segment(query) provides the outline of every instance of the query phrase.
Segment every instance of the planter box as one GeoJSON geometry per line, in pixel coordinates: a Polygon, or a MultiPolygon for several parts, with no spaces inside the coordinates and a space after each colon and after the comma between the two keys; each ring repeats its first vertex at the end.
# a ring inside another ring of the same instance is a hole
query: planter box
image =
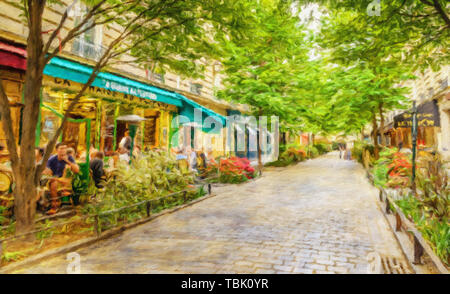
{"type": "Polygon", "coordinates": [[[426,239],[422,236],[421,232],[417,229],[414,223],[412,222],[405,216],[400,207],[398,207],[390,195],[386,191],[385,189],[379,188],[380,194],[380,200],[386,204],[384,211],[385,214],[389,214],[393,213],[395,216],[395,231],[397,232],[401,231],[406,232],[410,242],[413,246],[414,250],[414,260],[411,260],[412,264],[421,264],[421,257],[425,254],[429,256],[436,269],[442,274],[448,274],[450,273],[449,269],[442,261],[434,252],[426,239]],[[391,211],[390,204],[395,210],[395,212],[391,211]]]}

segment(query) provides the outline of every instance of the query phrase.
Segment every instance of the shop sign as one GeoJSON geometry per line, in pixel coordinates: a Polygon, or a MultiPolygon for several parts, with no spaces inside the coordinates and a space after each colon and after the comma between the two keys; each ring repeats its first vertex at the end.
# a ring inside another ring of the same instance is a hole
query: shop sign
{"type": "Polygon", "coordinates": [[[114,91],[121,92],[125,94],[136,96],[153,100],[156,100],[157,98],[156,94],[155,94],[151,92],[140,89],[139,88],[131,87],[113,82],[108,81],[104,84],[106,89],[110,89],[114,91]]]}
{"type": "MultiPolygon", "coordinates": [[[[417,119],[419,127],[439,127],[440,125],[439,109],[438,108],[437,101],[433,100],[433,101],[426,102],[422,104],[417,107],[417,119]]],[[[412,110],[409,111],[394,117],[394,128],[412,128],[412,110]]]]}
{"type": "MultiPolygon", "coordinates": [[[[156,101],[156,95],[152,93],[135,88],[128,88],[129,94],[116,91],[120,91],[124,90],[119,88],[121,85],[111,82],[107,82],[108,88],[103,88],[95,86],[91,86],[86,90],[86,94],[90,94],[100,98],[109,98],[109,99],[121,101],[129,103],[137,104],[154,108],[158,108],[163,110],[176,111],[176,106],[166,104],[156,101]],[[150,99],[143,99],[132,94],[137,93],[142,96],[148,97],[150,99]]],[[[45,85],[53,87],[72,91],[76,92],[81,90],[82,84],[65,79],[58,78],[54,77],[44,77],[44,83],[45,85]]]]}

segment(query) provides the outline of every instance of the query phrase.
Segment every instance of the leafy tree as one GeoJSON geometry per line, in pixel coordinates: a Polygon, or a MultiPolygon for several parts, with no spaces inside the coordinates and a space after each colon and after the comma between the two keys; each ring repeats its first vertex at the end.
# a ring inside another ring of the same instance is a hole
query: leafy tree
{"type": "Polygon", "coordinates": [[[15,185],[14,189],[16,225],[16,233],[31,231],[34,225],[36,188],[45,165],[67,121],[68,117],[83,94],[89,87],[100,71],[115,63],[138,62],[146,66],[153,64],[165,65],[188,76],[198,74],[203,68],[195,65],[199,58],[218,55],[213,45],[226,37],[236,39],[245,37],[245,30],[254,20],[252,9],[258,1],[189,0],[185,1],[167,0],[90,0],[82,1],[87,7],[86,12],[81,18],[80,22],[69,28],[69,15],[73,5],[67,6],[64,1],[26,0],[15,3],[23,12],[24,21],[28,26],[27,49],[27,70],[25,75],[22,129],[20,146],[16,145],[11,123],[11,113],[7,97],[0,81],[0,113],[10,155],[15,185]],[[40,104],[40,92],[42,85],[44,67],[47,63],[76,38],[89,30],[102,25],[119,29],[118,34],[104,49],[102,54],[93,67],[90,77],[68,107],[63,120],[57,131],[46,147],[43,162],[36,166],[34,149],[36,129],[40,104]],[[49,35],[43,35],[43,12],[48,9],[65,12],[49,35]],[[158,55],[151,53],[155,48],[159,49],[158,55]]]}
{"type": "MultiPolygon", "coordinates": [[[[254,9],[257,20],[256,25],[251,28],[250,33],[251,38],[247,39],[242,42],[238,40],[225,40],[223,45],[228,53],[223,59],[223,63],[227,77],[224,81],[226,89],[218,93],[220,97],[252,106],[252,115],[259,117],[263,115],[268,116],[278,116],[284,127],[300,125],[295,120],[298,116],[298,105],[296,101],[298,92],[295,83],[300,66],[307,58],[307,48],[303,33],[298,27],[298,18],[292,15],[289,1],[266,1],[254,9]]],[[[259,167],[262,168],[261,153],[262,149],[258,148],[259,167]]]]}
{"type": "MultiPolygon", "coordinates": [[[[332,100],[328,104],[329,118],[326,128],[347,133],[359,130],[367,123],[372,123],[372,136],[374,141],[376,154],[378,154],[378,142],[377,137],[380,129],[384,128],[384,112],[406,106],[406,99],[403,95],[407,93],[407,89],[397,87],[401,81],[413,77],[410,73],[412,68],[405,60],[405,56],[420,51],[422,57],[427,55],[418,47],[413,50],[411,44],[407,43],[414,39],[418,35],[409,35],[394,29],[391,21],[397,10],[390,10],[391,6],[381,6],[382,15],[378,16],[367,14],[367,7],[372,1],[315,1],[327,7],[326,13],[322,20],[322,26],[320,32],[315,34],[315,40],[321,49],[322,58],[338,66],[333,70],[328,71],[329,75],[321,93],[332,100]]],[[[432,64],[438,65],[440,59],[435,59],[432,64]]],[[[434,44],[434,49],[439,50],[438,45],[434,44]]],[[[381,132],[382,142],[386,141],[381,132]]]]}
{"type": "Polygon", "coordinates": [[[360,51],[367,56],[378,56],[389,57],[403,63],[407,63],[415,69],[431,66],[436,70],[440,65],[449,63],[450,56],[448,51],[450,38],[449,2],[445,0],[393,0],[389,1],[361,0],[336,1],[331,0],[301,0],[297,2],[298,6],[313,2],[320,4],[328,16],[324,21],[325,25],[324,30],[329,30],[330,43],[336,43],[336,39],[345,44],[352,44],[352,51],[344,46],[339,46],[335,49],[340,52],[342,57],[348,56],[351,60],[357,57],[351,53],[355,51],[360,51]]]}

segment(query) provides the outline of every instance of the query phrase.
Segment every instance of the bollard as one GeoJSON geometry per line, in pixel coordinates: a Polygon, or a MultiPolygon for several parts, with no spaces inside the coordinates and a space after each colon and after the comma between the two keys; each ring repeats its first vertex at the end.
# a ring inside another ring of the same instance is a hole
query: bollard
{"type": "Polygon", "coordinates": [[[150,202],[148,202],[150,201],[146,202],[146,209],[147,217],[151,216],[150,215],[150,202]]]}
{"type": "Polygon", "coordinates": [[[97,215],[95,216],[94,225],[94,229],[96,232],[97,237],[99,237],[101,233],[101,230],[99,226],[99,216],[97,215]]]}
{"type": "Polygon", "coordinates": [[[390,214],[390,205],[389,200],[386,196],[386,214],[390,214]]]}
{"type": "Polygon", "coordinates": [[[381,188],[379,191],[379,200],[382,201],[383,201],[382,192],[381,188]]]}
{"type": "Polygon", "coordinates": [[[211,195],[211,183],[208,183],[208,194],[211,195]]]}
{"type": "Polygon", "coordinates": [[[423,254],[423,248],[418,240],[416,236],[414,236],[414,259],[413,264],[417,264],[416,265],[422,264],[421,261],[421,257],[423,254]]]}
{"type": "Polygon", "coordinates": [[[396,231],[400,231],[402,226],[402,224],[400,216],[398,212],[395,213],[396,221],[396,231]]]}
{"type": "Polygon", "coordinates": [[[187,191],[184,191],[183,193],[183,197],[185,204],[187,201],[187,191]]]}

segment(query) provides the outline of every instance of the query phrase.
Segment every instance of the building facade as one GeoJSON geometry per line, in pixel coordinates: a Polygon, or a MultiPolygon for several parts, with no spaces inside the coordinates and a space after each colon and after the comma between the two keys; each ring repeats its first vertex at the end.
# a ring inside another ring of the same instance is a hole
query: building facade
{"type": "MultiPolygon", "coordinates": [[[[418,121],[419,125],[418,134],[418,142],[419,148],[423,148],[429,150],[438,151],[446,160],[450,160],[450,89],[449,84],[450,66],[443,66],[440,71],[434,72],[429,68],[422,73],[416,72],[417,79],[407,81],[402,85],[411,89],[409,96],[411,101],[415,101],[418,109],[418,121]]],[[[401,143],[406,147],[411,147],[411,142],[410,111],[396,110],[387,114],[387,126],[385,130],[388,140],[388,145],[397,146],[401,143]]]]}
{"type": "MultiPolygon", "coordinates": [[[[222,87],[221,80],[223,76],[220,72],[220,62],[202,60],[205,67],[204,79],[187,79],[169,72],[163,75],[152,72],[136,64],[110,65],[108,72],[102,72],[83,96],[73,112],[60,140],[67,142],[80,154],[84,153],[92,147],[108,152],[116,150],[118,144],[128,126],[128,122],[116,119],[125,115],[134,114],[146,119],[139,126],[136,136],[136,145],[143,150],[154,148],[169,149],[171,145],[195,145],[197,149],[213,149],[216,156],[227,154],[224,144],[226,133],[222,128],[213,131],[193,122],[192,115],[194,109],[200,110],[203,116],[213,116],[225,127],[225,117],[229,109],[238,109],[245,112],[247,108],[241,105],[235,105],[215,98],[216,91],[222,87]],[[186,119],[175,119],[180,114],[186,119]]],[[[66,45],[58,55],[44,69],[44,86],[42,90],[40,123],[37,127],[38,135],[36,146],[44,146],[55,131],[67,106],[87,79],[92,67],[101,55],[105,47],[113,41],[120,32],[120,28],[113,26],[97,26],[85,32],[66,45]]],[[[0,54],[12,55],[23,62],[22,68],[5,62],[11,58],[3,56],[0,68],[6,91],[12,105],[17,105],[13,108],[13,118],[17,123],[16,129],[19,129],[21,95],[26,62],[26,50],[27,26],[21,16],[23,12],[6,0],[0,0],[0,54]]],[[[65,10],[64,7],[55,6],[45,10],[43,16],[43,33],[45,39],[56,26],[65,10]]],[[[63,35],[81,20],[82,12],[69,16],[60,34],[63,35]]],[[[6,147],[4,135],[0,130],[0,144],[6,147]]],[[[83,12],[83,7],[79,5],[75,11],[83,12]]],[[[2,150],[3,154],[7,154],[7,150],[2,150]]]]}

